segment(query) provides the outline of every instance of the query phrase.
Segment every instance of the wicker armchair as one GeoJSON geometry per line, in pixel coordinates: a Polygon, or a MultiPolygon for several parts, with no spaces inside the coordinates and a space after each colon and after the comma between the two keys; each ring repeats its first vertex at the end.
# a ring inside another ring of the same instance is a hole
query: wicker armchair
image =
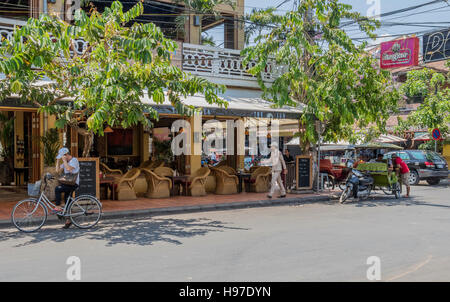
{"type": "Polygon", "coordinates": [[[189,189],[191,193],[191,196],[205,196],[206,194],[206,182],[207,178],[210,173],[210,169],[206,167],[202,167],[190,176],[188,181],[189,185],[189,189]]]}
{"type": "Polygon", "coordinates": [[[246,179],[245,182],[248,187],[247,191],[259,193],[268,192],[270,188],[271,176],[271,168],[269,167],[258,167],[260,168],[254,170],[251,175],[250,179],[246,179]]]}
{"type": "Polygon", "coordinates": [[[161,166],[154,169],[153,172],[159,176],[166,177],[170,177],[174,175],[174,170],[170,169],[172,168],[166,167],[161,166]]]}
{"type": "Polygon", "coordinates": [[[226,172],[230,175],[236,175],[236,170],[233,168],[229,166],[223,165],[219,167],[217,167],[217,168],[222,170],[226,172]]]}
{"type": "Polygon", "coordinates": [[[54,201],[55,199],[55,189],[59,184],[58,178],[59,174],[57,173],[56,172],[56,168],[52,167],[50,168],[46,168],[44,172],[41,177],[42,182],[41,183],[41,191],[45,191],[44,192],[46,196],[50,201],[54,201]],[[45,189],[45,185],[44,178],[46,173],[50,173],[51,175],[55,177],[55,178],[47,180],[47,185],[45,189]]]}
{"type": "Polygon", "coordinates": [[[214,170],[216,177],[216,188],[215,193],[219,195],[237,194],[238,190],[238,185],[239,181],[237,176],[233,174],[230,174],[235,170],[230,167],[225,166],[218,168],[214,168],[214,170]]]}
{"type": "Polygon", "coordinates": [[[153,171],[144,168],[140,171],[145,175],[148,185],[148,190],[144,197],[151,198],[166,198],[170,197],[170,192],[172,188],[172,179],[159,175],[153,171]]]}
{"type": "Polygon", "coordinates": [[[120,201],[121,200],[133,200],[137,199],[135,188],[136,181],[139,176],[141,173],[140,169],[134,168],[136,169],[132,169],[115,182],[116,192],[116,194],[115,198],[120,201]]]}
{"type": "Polygon", "coordinates": [[[106,164],[102,163],[100,163],[100,170],[106,175],[108,175],[114,177],[118,177],[120,178],[123,174],[121,170],[117,169],[113,169],[109,168],[106,164]]]}
{"type": "MultiPolygon", "coordinates": [[[[135,187],[135,191],[137,196],[139,197],[143,197],[146,193],[148,189],[148,186],[147,181],[145,175],[141,173],[136,180],[135,187]]],[[[133,168],[135,169],[142,170],[139,168],[133,168]]]]}
{"type": "Polygon", "coordinates": [[[148,160],[144,162],[139,166],[140,169],[144,168],[152,170],[158,167],[163,167],[164,165],[164,161],[160,160],[148,160]]]}
{"type": "Polygon", "coordinates": [[[210,173],[207,177],[206,183],[205,185],[205,189],[207,193],[215,193],[216,187],[216,175],[215,170],[211,168],[210,173]]]}

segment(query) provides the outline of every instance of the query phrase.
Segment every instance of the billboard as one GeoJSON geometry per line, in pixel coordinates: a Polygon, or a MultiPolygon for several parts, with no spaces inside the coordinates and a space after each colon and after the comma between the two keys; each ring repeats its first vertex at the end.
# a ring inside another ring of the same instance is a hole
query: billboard
{"type": "Polygon", "coordinates": [[[412,38],[401,39],[382,43],[381,46],[380,60],[380,64],[381,68],[386,69],[403,67],[410,66],[417,66],[419,62],[419,38],[415,37],[410,37],[412,38]]]}
{"type": "Polygon", "coordinates": [[[430,62],[443,60],[450,59],[450,29],[446,29],[448,30],[444,30],[424,35],[423,40],[423,59],[425,63],[430,62]]]}

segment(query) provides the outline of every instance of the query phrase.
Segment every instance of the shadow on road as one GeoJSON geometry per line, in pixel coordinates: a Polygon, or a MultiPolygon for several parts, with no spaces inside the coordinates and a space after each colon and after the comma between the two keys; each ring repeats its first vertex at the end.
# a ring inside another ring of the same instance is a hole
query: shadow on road
{"type": "Polygon", "coordinates": [[[130,221],[108,221],[102,222],[97,226],[89,230],[83,230],[73,227],[67,230],[63,230],[58,227],[44,228],[34,233],[28,234],[17,232],[6,234],[6,236],[0,236],[0,242],[12,239],[29,239],[28,241],[20,243],[16,247],[31,245],[47,241],[54,242],[65,242],[72,239],[83,238],[83,239],[105,241],[107,246],[112,246],[118,244],[126,244],[144,246],[152,245],[156,242],[165,242],[179,245],[182,244],[181,239],[196,236],[203,236],[211,232],[220,232],[226,230],[247,230],[249,229],[228,226],[225,222],[211,220],[206,218],[192,219],[165,219],[159,218],[150,220],[146,219],[130,221]]]}
{"type": "Polygon", "coordinates": [[[370,197],[366,200],[349,202],[345,204],[352,205],[359,207],[365,207],[388,206],[429,206],[436,207],[449,208],[450,210],[450,205],[440,204],[435,204],[422,201],[422,197],[416,197],[412,196],[409,198],[404,198],[396,199],[392,196],[375,195],[370,197]]]}

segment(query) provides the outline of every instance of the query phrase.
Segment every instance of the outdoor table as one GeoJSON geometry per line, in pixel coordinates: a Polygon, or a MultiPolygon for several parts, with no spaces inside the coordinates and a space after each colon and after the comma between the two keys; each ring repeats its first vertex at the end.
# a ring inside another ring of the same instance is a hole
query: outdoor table
{"type": "MultiPolygon", "coordinates": [[[[104,178],[100,178],[100,186],[104,186],[108,189],[109,187],[111,190],[111,199],[115,200],[114,199],[115,195],[115,188],[114,183],[116,179],[117,178],[111,177],[102,177],[104,178]]],[[[103,199],[108,199],[108,195],[106,192],[106,198],[103,199]]]]}
{"type": "Polygon", "coordinates": [[[237,173],[236,175],[238,178],[239,182],[238,189],[238,193],[242,193],[242,188],[243,180],[246,179],[250,179],[251,175],[251,173],[237,173]]]}
{"type": "MultiPolygon", "coordinates": [[[[172,181],[172,186],[171,195],[174,196],[175,196],[176,192],[175,189],[175,185],[178,184],[182,185],[183,187],[184,196],[187,196],[188,194],[188,182],[189,176],[187,175],[183,175],[181,176],[168,176],[172,181]]],[[[178,190],[178,195],[180,195],[179,191],[178,190]]]]}

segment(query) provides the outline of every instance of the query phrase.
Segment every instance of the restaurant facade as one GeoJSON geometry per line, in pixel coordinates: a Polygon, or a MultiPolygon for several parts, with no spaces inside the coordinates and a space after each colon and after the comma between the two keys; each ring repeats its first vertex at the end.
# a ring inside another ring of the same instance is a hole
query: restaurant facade
{"type": "MultiPolygon", "coordinates": [[[[153,121],[153,128],[147,128],[140,124],[128,129],[123,129],[119,127],[107,128],[104,136],[94,136],[89,156],[99,158],[101,163],[109,169],[125,173],[133,168],[142,167],[150,162],[163,162],[179,175],[192,175],[209,163],[211,154],[237,171],[246,169],[246,158],[252,158],[252,162],[261,155],[261,151],[250,151],[254,128],[256,131],[256,141],[265,143],[266,148],[275,138],[281,147],[298,131],[298,119],[302,108],[283,107],[275,109],[270,102],[264,100],[256,78],[245,71],[239,51],[244,47],[244,36],[243,27],[236,21],[230,22],[226,16],[243,16],[244,0],[238,0],[237,8],[233,10],[229,7],[221,6],[217,9],[225,16],[222,20],[214,22],[206,17],[199,20],[193,15],[186,21],[185,32],[181,39],[177,36],[179,48],[174,55],[173,62],[184,71],[206,79],[214,83],[226,85],[227,91],[220,96],[229,103],[227,109],[213,104],[208,104],[203,95],[194,95],[182,100],[184,104],[202,109],[200,116],[182,117],[167,99],[163,104],[156,104],[145,94],[141,101],[156,109],[159,114],[159,121],[153,121]],[[201,33],[217,26],[222,26],[226,48],[201,45],[201,33]],[[189,131],[191,140],[187,143],[191,154],[173,155],[170,150],[172,140],[183,131],[189,131]],[[211,135],[211,121],[220,125],[224,136],[232,139],[224,140],[222,146],[213,145],[206,154],[200,151],[211,135]],[[192,127],[175,129],[173,124],[182,119],[192,127]],[[237,154],[237,146],[243,146],[244,153],[237,154]],[[230,128],[226,125],[243,125],[243,128],[236,127],[230,128]],[[226,152],[231,145],[234,153],[226,152]]],[[[0,175],[1,186],[21,186],[38,181],[44,172],[52,167],[47,164],[44,143],[42,139],[52,129],[56,129],[56,117],[39,112],[32,104],[21,104],[17,98],[11,97],[0,101],[0,114],[5,117],[4,121],[12,121],[9,128],[1,131],[9,131],[10,140],[1,142],[0,148],[10,150],[8,158],[0,158],[0,165],[6,167],[0,175]]],[[[23,25],[27,16],[31,17],[37,11],[50,13],[68,11],[61,0],[44,5],[44,0],[30,3],[29,15],[9,17],[4,15],[0,16],[0,35],[7,39],[11,39],[14,26],[23,25]]],[[[78,129],[68,127],[57,130],[59,146],[68,147],[74,157],[80,157],[83,153],[85,138],[78,129]]],[[[272,64],[262,78],[269,85],[282,70],[272,64]]],[[[83,41],[76,41],[81,53],[86,46],[83,41]]],[[[165,8],[170,1],[161,1],[160,9],[165,8]]],[[[69,19],[65,13],[63,17],[69,19]]]]}

